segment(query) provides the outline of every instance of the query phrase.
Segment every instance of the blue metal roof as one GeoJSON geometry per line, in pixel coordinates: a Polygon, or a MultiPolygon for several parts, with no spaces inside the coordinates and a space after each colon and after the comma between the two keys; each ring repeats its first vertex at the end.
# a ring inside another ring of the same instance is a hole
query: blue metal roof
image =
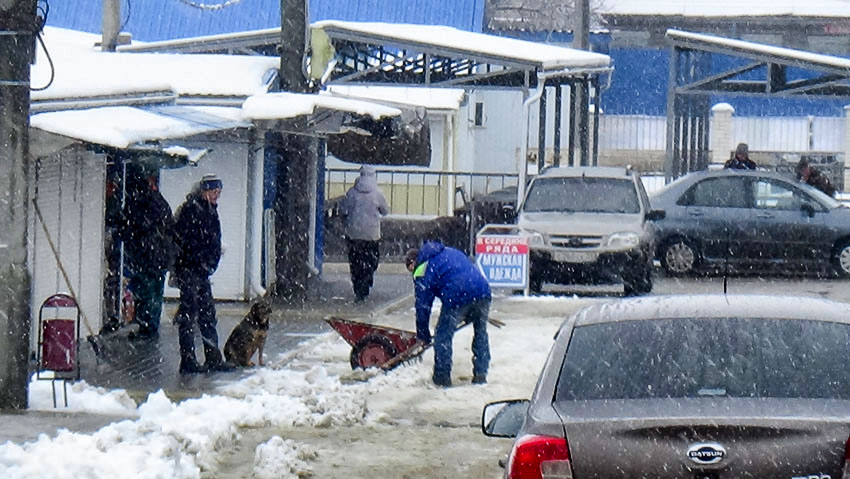
{"type": "MultiPolygon", "coordinates": [[[[270,28],[280,26],[280,5],[282,0],[244,0],[220,10],[204,10],[192,7],[179,0],[121,0],[122,22],[126,23],[123,30],[132,33],[134,39],[142,41],[156,41],[270,28]]],[[[481,33],[485,0],[309,0],[311,21],[327,20],[364,21],[445,25],[481,33]]],[[[64,0],[50,3],[48,25],[95,33],[101,32],[102,2],[89,0],[64,0]]],[[[195,2],[210,5],[223,4],[226,0],[195,0],[195,2]]]]}

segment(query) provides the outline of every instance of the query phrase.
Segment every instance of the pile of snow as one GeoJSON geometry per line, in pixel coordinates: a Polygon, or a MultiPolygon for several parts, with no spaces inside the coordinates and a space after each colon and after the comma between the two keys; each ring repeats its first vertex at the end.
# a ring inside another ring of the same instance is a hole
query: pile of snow
{"type": "MultiPolygon", "coordinates": [[[[89,435],[62,430],[54,437],[42,435],[32,443],[0,445],[0,477],[12,479],[82,477],[96,479],[165,477],[179,479],[214,477],[227,453],[235,448],[247,430],[295,427],[324,428],[362,424],[385,424],[415,410],[452,421],[457,411],[480,407],[490,400],[529,396],[557,329],[567,313],[594,299],[540,297],[536,298],[506,298],[494,303],[490,316],[505,321],[504,328],[489,328],[492,359],[488,385],[470,385],[472,328],[461,329],[454,338],[454,388],[436,388],[430,381],[434,358],[430,350],[420,361],[384,373],[379,370],[351,371],[349,364],[350,347],[336,332],[322,335],[303,345],[294,357],[280,357],[241,380],[221,387],[216,393],[175,403],[162,391],[154,392],[136,409],[124,390],[108,391],[79,382],[69,389],[69,410],[111,414],[137,415],[108,425],[89,435]]],[[[273,436],[254,450],[253,477],[297,478],[311,475],[310,462],[317,456],[310,448],[286,438],[273,436]]],[[[32,408],[52,409],[49,381],[35,381],[30,390],[32,408]]],[[[412,311],[404,311],[393,326],[412,328],[412,311]]]]}

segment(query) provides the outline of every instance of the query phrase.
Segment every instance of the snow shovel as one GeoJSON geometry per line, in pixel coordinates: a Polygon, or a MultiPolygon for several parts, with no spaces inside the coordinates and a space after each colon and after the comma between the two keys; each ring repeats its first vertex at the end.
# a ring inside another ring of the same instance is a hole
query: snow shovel
{"type": "Polygon", "coordinates": [[[70,295],[79,307],[83,323],[88,333],[87,340],[91,345],[96,356],[101,357],[102,348],[100,343],[101,337],[95,334],[84,310],[80,304],[69,277],[60,258],[58,251],[47,228],[47,227],[35,197],[32,201],[35,211],[43,230],[52,253],[69,291],[70,295]]]}

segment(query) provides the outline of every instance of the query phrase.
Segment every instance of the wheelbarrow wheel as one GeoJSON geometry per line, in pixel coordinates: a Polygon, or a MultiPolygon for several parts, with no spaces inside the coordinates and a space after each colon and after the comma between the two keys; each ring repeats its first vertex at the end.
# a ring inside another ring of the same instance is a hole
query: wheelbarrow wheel
{"type": "Polygon", "coordinates": [[[390,359],[396,356],[397,352],[391,341],[384,337],[372,335],[362,339],[351,349],[350,362],[352,369],[362,368],[366,369],[370,367],[378,367],[385,363],[390,359]]]}

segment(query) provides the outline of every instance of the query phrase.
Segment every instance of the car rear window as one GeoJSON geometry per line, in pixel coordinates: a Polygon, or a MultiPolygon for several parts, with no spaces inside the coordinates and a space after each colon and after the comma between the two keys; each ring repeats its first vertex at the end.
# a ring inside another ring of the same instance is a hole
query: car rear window
{"type": "Polygon", "coordinates": [[[556,393],[556,400],[575,400],[722,397],[850,399],[850,326],[840,323],[806,320],[726,318],[626,321],[581,326],[574,329],[562,368],[556,393]]]}
{"type": "Polygon", "coordinates": [[[640,212],[640,206],[634,181],[630,178],[619,179],[615,178],[560,177],[538,178],[532,184],[522,209],[527,212],[583,212],[606,213],[622,213],[635,214],[640,212]]]}

